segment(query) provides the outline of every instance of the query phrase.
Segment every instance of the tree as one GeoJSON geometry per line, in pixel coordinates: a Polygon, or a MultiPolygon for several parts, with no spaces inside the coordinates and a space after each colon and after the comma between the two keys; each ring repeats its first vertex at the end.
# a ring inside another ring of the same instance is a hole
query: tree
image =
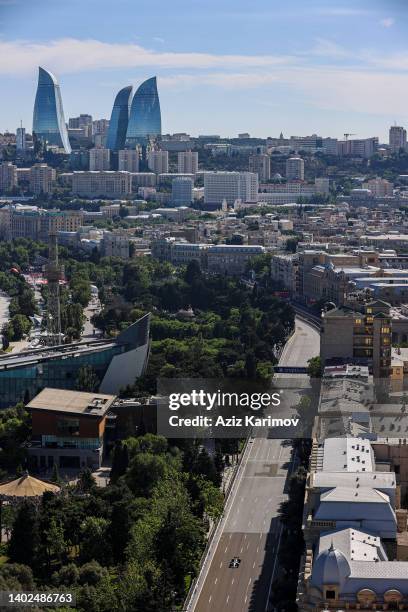
{"type": "Polygon", "coordinates": [[[80,528],[81,532],[80,557],[85,562],[93,560],[100,562],[102,564],[108,563],[110,558],[110,550],[108,533],[109,521],[104,518],[93,516],[88,516],[82,523],[80,528]]]}
{"type": "Polygon", "coordinates": [[[323,373],[323,366],[322,361],[320,356],[316,356],[308,360],[308,367],[307,369],[309,377],[313,379],[314,378],[321,378],[323,373]]]}
{"type": "Polygon", "coordinates": [[[111,483],[116,483],[119,477],[124,475],[127,469],[129,463],[129,459],[128,454],[127,445],[120,441],[116,441],[113,451],[112,462],[112,466],[110,475],[110,479],[111,483]]]}
{"type": "Polygon", "coordinates": [[[80,473],[78,481],[77,486],[80,491],[84,493],[88,493],[92,491],[97,485],[95,479],[92,475],[92,471],[88,468],[84,468],[80,473]]]}
{"type": "Polygon", "coordinates": [[[9,542],[8,553],[11,561],[15,563],[22,563],[33,567],[38,553],[38,549],[40,540],[38,526],[38,521],[37,512],[34,504],[30,501],[23,501],[19,509],[14,523],[11,537],[9,542]]]}
{"type": "Polygon", "coordinates": [[[201,279],[202,274],[199,262],[195,258],[188,263],[184,276],[184,280],[191,285],[197,280],[201,279]]]}
{"type": "Polygon", "coordinates": [[[61,562],[61,559],[66,549],[66,543],[64,537],[64,531],[60,522],[59,524],[53,516],[50,521],[49,527],[44,535],[45,539],[46,548],[47,554],[48,566],[50,567],[52,559],[54,558],[61,562]]]}
{"type": "Polygon", "coordinates": [[[76,389],[80,391],[89,392],[95,391],[98,386],[100,382],[93,367],[89,365],[90,366],[83,366],[79,369],[77,378],[76,383],[76,389]]]}

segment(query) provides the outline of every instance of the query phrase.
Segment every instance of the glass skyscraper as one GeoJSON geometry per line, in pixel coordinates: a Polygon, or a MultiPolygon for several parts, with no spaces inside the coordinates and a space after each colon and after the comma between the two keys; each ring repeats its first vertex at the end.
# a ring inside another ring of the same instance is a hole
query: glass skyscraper
{"type": "Polygon", "coordinates": [[[133,86],[127,86],[119,91],[115,99],[111,115],[106,145],[107,148],[113,151],[118,151],[124,149],[128,124],[133,86]]]}
{"type": "Polygon", "coordinates": [[[40,140],[45,141],[49,144],[61,148],[67,153],[71,153],[71,147],[69,141],[68,134],[65,122],[61,94],[59,85],[57,80],[51,72],[39,67],[39,71],[38,84],[34,107],[33,122],[33,132],[40,140]]]}
{"type": "Polygon", "coordinates": [[[144,144],[149,136],[157,136],[161,135],[161,115],[159,98],[157,88],[157,83],[156,76],[147,80],[140,85],[135,94],[131,106],[126,138],[126,147],[131,148],[138,144],[144,144]]]}

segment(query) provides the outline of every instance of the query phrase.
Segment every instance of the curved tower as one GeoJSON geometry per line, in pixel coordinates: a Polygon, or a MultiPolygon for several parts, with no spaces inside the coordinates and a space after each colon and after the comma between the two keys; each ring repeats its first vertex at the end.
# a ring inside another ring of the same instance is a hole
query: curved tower
{"type": "Polygon", "coordinates": [[[131,107],[126,137],[126,147],[132,148],[136,145],[145,143],[149,136],[157,136],[161,135],[161,115],[159,98],[157,88],[157,82],[156,77],[152,77],[141,84],[134,95],[131,107]]]}
{"type": "Polygon", "coordinates": [[[67,153],[71,153],[71,147],[69,141],[68,134],[65,122],[60,88],[57,80],[51,72],[39,67],[38,85],[37,90],[34,107],[33,122],[33,132],[38,138],[62,149],[67,153]]]}
{"type": "Polygon", "coordinates": [[[123,149],[125,144],[126,138],[133,87],[131,86],[127,86],[119,91],[115,99],[111,115],[107,137],[106,148],[116,151],[123,149]]]}

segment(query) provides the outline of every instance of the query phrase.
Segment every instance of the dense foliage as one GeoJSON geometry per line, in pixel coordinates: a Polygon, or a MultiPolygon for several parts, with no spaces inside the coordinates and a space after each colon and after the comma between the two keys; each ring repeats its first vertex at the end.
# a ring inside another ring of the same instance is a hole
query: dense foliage
{"type": "Polygon", "coordinates": [[[77,597],[77,610],[88,611],[133,610],[137,612],[166,612],[182,602],[191,579],[196,574],[203,547],[207,521],[220,513],[223,499],[218,487],[220,474],[213,461],[204,450],[193,444],[183,451],[170,445],[164,438],[149,434],[139,438],[130,438],[120,444],[126,451],[126,463],[122,461],[120,471],[113,474],[114,484],[106,488],[97,488],[89,474],[84,473],[76,487],[67,487],[60,495],[44,494],[39,507],[26,500],[18,506],[7,551],[8,560],[0,566],[0,583],[7,589],[73,590],[77,597]]]}

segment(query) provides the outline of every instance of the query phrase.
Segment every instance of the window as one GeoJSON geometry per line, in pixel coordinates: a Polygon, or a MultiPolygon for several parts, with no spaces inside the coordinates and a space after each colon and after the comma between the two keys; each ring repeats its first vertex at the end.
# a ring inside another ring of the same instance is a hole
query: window
{"type": "Polygon", "coordinates": [[[79,420],[71,418],[62,418],[57,420],[57,431],[60,436],[79,436],[79,420]]]}
{"type": "Polygon", "coordinates": [[[336,592],[333,590],[326,590],[326,599],[336,599],[336,592]]]}

